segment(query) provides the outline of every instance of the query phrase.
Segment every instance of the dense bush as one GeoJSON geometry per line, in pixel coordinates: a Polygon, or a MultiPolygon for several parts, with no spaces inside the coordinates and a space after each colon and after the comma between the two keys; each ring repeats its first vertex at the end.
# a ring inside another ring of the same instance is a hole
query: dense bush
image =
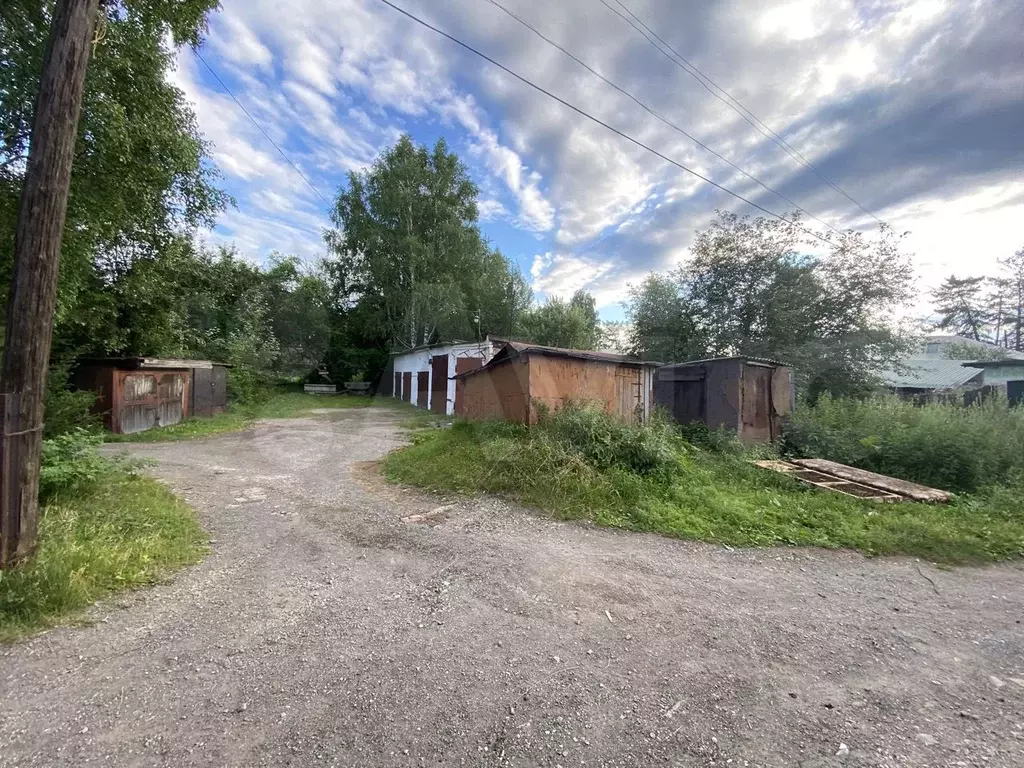
{"type": "Polygon", "coordinates": [[[814,404],[801,403],[784,431],[783,450],[790,455],[824,458],[950,490],[972,492],[987,486],[1007,483],[1024,470],[1024,409],[1010,408],[1005,398],[993,398],[966,408],[947,404],[916,405],[892,396],[881,396],[864,400],[836,399],[824,396],[814,404]]]}
{"type": "Polygon", "coordinates": [[[117,466],[112,461],[101,456],[97,450],[104,440],[99,432],[76,427],[55,437],[43,440],[40,476],[40,498],[43,502],[61,492],[86,490],[117,466]]]}
{"type": "Polygon", "coordinates": [[[555,412],[543,413],[535,430],[535,440],[551,442],[568,452],[583,457],[599,469],[620,468],[646,475],[666,472],[678,467],[678,454],[682,447],[682,442],[673,424],[657,416],[644,424],[627,425],[602,410],[575,403],[568,403],[555,412]]]}
{"type": "Polygon", "coordinates": [[[50,366],[47,377],[47,388],[45,396],[44,437],[51,438],[82,427],[98,426],[100,422],[99,416],[90,412],[97,395],[91,391],[72,391],[69,386],[70,376],[69,367],[61,362],[50,366]]]}

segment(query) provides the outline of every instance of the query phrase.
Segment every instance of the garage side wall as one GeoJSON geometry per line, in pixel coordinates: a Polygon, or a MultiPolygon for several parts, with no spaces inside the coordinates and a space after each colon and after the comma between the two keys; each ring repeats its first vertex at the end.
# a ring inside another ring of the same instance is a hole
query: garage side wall
{"type": "MultiPolygon", "coordinates": [[[[627,421],[634,420],[636,404],[641,403],[641,369],[634,366],[624,366],[614,363],[534,354],[530,356],[530,390],[531,402],[543,405],[552,410],[557,410],[568,400],[592,404],[627,421]]],[[[537,418],[536,408],[532,414],[531,423],[535,423],[537,418]]]]}
{"type": "Polygon", "coordinates": [[[531,412],[529,397],[530,371],[527,361],[518,359],[466,376],[462,381],[461,412],[456,415],[471,419],[503,419],[510,422],[525,423],[530,422],[531,412]]]}

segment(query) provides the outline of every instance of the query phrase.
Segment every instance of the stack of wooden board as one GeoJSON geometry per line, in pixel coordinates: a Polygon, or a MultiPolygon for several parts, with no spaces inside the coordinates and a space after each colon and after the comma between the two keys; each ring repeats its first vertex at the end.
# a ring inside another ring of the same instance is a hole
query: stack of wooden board
{"type": "Polygon", "coordinates": [[[822,459],[793,459],[786,461],[777,460],[755,461],[756,466],[785,473],[809,485],[856,497],[879,501],[893,501],[910,500],[931,503],[946,503],[954,497],[951,493],[822,459]]]}

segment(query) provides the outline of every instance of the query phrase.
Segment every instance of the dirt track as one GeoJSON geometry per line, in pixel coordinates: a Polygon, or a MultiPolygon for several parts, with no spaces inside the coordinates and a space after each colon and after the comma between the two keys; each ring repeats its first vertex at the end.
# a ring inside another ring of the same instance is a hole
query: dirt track
{"type": "Polygon", "coordinates": [[[867,560],[856,554],[803,550],[742,551],[550,521],[492,500],[440,500],[383,484],[365,465],[403,442],[387,409],[366,409],[262,424],[245,432],[202,441],[133,446],[133,453],[158,459],[155,471],[196,506],[215,540],[211,557],[169,583],[100,605],[95,626],[60,629],[0,651],[0,766],[401,766],[440,765],[529,766],[1024,766],[1024,569],[1019,565],[945,571],[904,559],[867,560]],[[402,517],[436,511],[426,522],[403,522],[402,517]]]}

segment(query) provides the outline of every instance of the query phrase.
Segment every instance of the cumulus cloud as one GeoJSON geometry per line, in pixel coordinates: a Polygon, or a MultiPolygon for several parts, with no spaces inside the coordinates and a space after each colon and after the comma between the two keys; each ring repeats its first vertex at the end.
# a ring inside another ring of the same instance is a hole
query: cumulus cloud
{"type": "MultiPolygon", "coordinates": [[[[838,227],[873,227],[875,220],[821,179],[823,174],[874,214],[908,230],[923,274],[974,273],[1016,247],[1014,222],[1024,220],[1019,126],[1024,124],[1024,65],[1019,54],[1024,5],[953,0],[774,0],[753,7],[748,0],[708,0],[685,4],[662,0],[624,0],[662,38],[751,111],[730,109],[730,97],[672,61],[623,18],[593,0],[539,4],[525,0],[502,0],[509,8],[664,116],[820,218],[838,227]],[[773,142],[761,121],[793,146],[802,159],[773,142]]],[[[295,0],[284,14],[275,0],[228,0],[212,19],[208,55],[257,118],[322,193],[332,196],[348,171],[365,167],[403,131],[424,142],[442,136],[464,157],[484,195],[479,209],[485,231],[496,225],[495,244],[520,261],[541,295],[566,295],[580,287],[593,291],[603,307],[622,299],[628,282],[685,260],[693,235],[720,207],[748,214],[752,209],[538,93],[467,52],[373,0],[295,0]],[[507,236],[509,225],[526,236],[507,236]]],[[[590,113],[770,210],[785,213],[789,206],[647,113],[487,2],[410,3],[410,10],[590,113]]],[[[185,52],[176,79],[197,106],[198,118],[240,207],[220,225],[258,249],[271,247],[277,237],[313,253],[327,208],[185,52]]]]}

